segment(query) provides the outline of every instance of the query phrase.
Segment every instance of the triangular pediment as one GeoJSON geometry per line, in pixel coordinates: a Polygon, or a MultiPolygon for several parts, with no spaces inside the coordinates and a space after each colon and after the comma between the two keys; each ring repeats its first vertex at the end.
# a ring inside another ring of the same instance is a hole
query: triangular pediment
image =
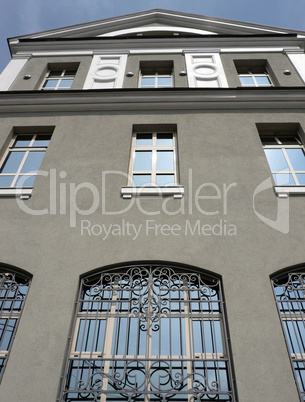
{"type": "Polygon", "coordinates": [[[69,39],[101,37],[123,37],[146,36],[184,36],[231,35],[235,36],[242,35],[256,35],[298,33],[295,31],[276,28],[260,25],[229,20],[173,11],[157,9],[130,14],[62,28],[46,31],[11,39],[37,39],[41,38],[50,39],[54,38],[69,39]]]}

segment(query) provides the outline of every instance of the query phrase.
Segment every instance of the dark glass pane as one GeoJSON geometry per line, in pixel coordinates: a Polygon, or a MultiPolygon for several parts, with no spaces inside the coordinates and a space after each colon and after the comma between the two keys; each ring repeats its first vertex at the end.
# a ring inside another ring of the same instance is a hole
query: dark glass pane
{"type": "Polygon", "coordinates": [[[36,151],[38,152],[32,151],[31,153],[30,151],[23,166],[21,170],[22,173],[33,172],[31,173],[37,172],[40,166],[42,161],[45,154],[45,151],[36,151]]]}
{"type": "Polygon", "coordinates": [[[261,139],[263,145],[278,145],[278,142],[276,140],[274,136],[262,136],[261,139]]]}
{"type": "Polygon", "coordinates": [[[145,175],[138,174],[140,175],[133,175],[133,186],[150,186],[151,184],[151,175],[145,175]]]}
{"type": "Polygon", "coordinates": [[[173,144],[173,134],[171,133],[158,133],[157,136],[157,145],[162,146],[172,146],[173,144]]]}
{"type": "Polygon", "coordinates": [[[25,152],[23,151],[17,152],[10,152],[6,161],[1,171],[1,173],[16,173],[20,166],[22,160],[25,154],[25,152]]]}
{"type": "Polygon", "coordinates": [[[152,145],[152,134],[150,133],[144,133],[140,134],[139,132],[136,137],[136,145],[139,146],[148,146],[152,145]]]}
{"type": "Polygon", "coordinates": [[[300,145],[300,141],[299,143],[296,137],[291,135],[292,136],[280,136],[278,137],[280,141],[283,145],[300,145]]]}
{"type": "Polygon", "coordinates": [[[64,76],[75,76],[77,70],[75,69],[71,69],[69,70],[65,70],[64,76]]]}
{"type": "Polygon", "coordinates": [[[47,147],[49,144],[51,137],[51,135],[37,135],[33,145],[33,147],[47,147]]]}
{"type": "Polygon", "coordinates": [[[152,151],[136,151],[135,154],[134,167],[134,171],[151,171],[152,167],[152,151]]]}
{"type": "Polygon", "coordinates": [[[13,148],[22,147],[27,147],[29,146],[31,141],[33,137],[32,135],[27,135],[23,136],[19,135],[16,138],[16,139],[13,146],[15,147],[13,148]]]}
{"type": "Polygon", "coordinates": [[[63,70],[51,70],[48,75],[48,77],[60,77],[62,74],[63,70]]]}
{"type": "Polygon", "coordinates": [[[265,149],[265,152],[271,171],[275,172],[276,171],[289,171],[289,168],[286,160],[282,150],[280,149],[265,149]]]}
{"type": "Polygon", "coordinates": [[[302,149],[298,148],[299,149],[286,149],[288,156],[294,170],[297,171],[305,171],[305,157],[304,153],[302,149]]]}
{"type": "Polygon", "coordinates": [[[157,160],[156,167],[157,171],[164,171],[173,170],[174,168],[174,155],[173,151],[157,151],[157,160]]]}

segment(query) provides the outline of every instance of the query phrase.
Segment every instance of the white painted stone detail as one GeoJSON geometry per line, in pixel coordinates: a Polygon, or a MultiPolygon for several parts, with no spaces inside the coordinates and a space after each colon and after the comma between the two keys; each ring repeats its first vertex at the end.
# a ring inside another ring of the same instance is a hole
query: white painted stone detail
{"type": "Polygon", "coordinates": [[[9,90],[9,89],[25,64],[28,61],[29,57],[24,57],[26,58],[20,58],[12,59],[8,64],[1,74],[0,77],[0,91],[5,91],[9,90]]]}
{"type": "Polygon", "coordinates": [[[220,57],[218,53],[209,54],[201,53],[185,53],[185,58],[186,62],[187,70],[188,81],[189,87],[228,87],[228,85],[220,57]]]}
{"type": "Polygon", "coordinates": [[[122,88],[123,82],[126,66],[127,59],[127,55],[94,55],[83,89],[95,89],[122,88]]]}
{"type": "Polygon", "coordinates": [[[286,50],[286,53],[292,63],[298,72],[300,76],[304,83],[305,83],[305,55],[303,51],[292,51],[286,50]]]}

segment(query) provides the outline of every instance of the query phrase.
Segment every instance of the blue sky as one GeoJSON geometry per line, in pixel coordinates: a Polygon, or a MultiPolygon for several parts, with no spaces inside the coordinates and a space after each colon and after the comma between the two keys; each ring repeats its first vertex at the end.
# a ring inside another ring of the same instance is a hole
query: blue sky
{"type": "Polygon", "coordinates": [[[247,0],[152,0],[148,1],[142,0],[13,0],[0,0],[0,72],[10,60],[7,38],[80,23],[156,8],[168,9],[178,11],[195,13],[213,17],[217,17],[299,30],[305,31],[305,0],[257,0],[253,1],[247,0]]]}

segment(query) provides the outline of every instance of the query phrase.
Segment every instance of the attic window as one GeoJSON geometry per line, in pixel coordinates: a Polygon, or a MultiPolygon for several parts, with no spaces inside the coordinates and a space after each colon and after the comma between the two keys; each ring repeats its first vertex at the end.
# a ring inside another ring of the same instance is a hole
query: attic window
{"type": "Polygon", "coordinates": [[[160,88],[173,87],[173,61],[141,61],[140,64],[140,81],[139,86],[142,88],[160,88]]]}
{"type": "Polygon", "coordinates": [[[272,79],[271,81],[270,75],[267,68],[267,60],[236,60],[235,65],[239,76],[240,82],[243,87],[269,87],[273,86],[272,79]]]}

